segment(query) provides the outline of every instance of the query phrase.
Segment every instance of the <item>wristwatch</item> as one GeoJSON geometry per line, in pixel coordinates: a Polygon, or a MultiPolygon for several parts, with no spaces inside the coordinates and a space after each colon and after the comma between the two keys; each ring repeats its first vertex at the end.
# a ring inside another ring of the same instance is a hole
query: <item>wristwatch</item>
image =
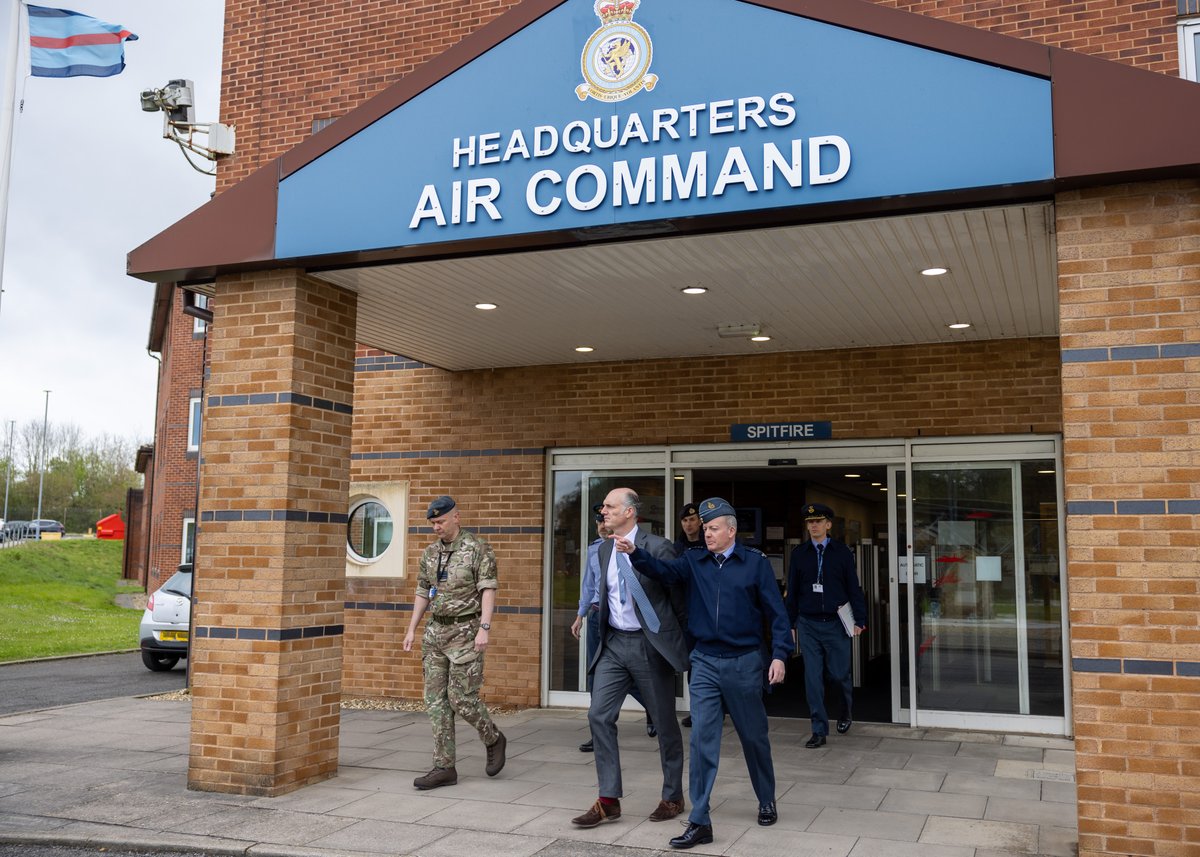
{"type": "Polygon", "coordinates": [[[490,631],[490,623],[481,623],[479,627],[481,628],[479,629],[486,631],[490,631]]]}

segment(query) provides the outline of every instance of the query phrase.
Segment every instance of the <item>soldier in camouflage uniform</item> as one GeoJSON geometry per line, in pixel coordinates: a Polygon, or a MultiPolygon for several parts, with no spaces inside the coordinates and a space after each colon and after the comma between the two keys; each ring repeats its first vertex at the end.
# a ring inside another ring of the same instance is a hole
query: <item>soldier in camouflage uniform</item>
{"type": "Polygon", "coordinates": [[[454,499],[441,495],[430,504],[426,515],[438,539],[426,548],[420,560],[413,613],[403,644],[404,651],[411,651],[416,627],[428,607],[430,613],[422,641],[425,701],[435,736],[434,769],[414,781],[415,788],[424,790],[456,784],[455,712],[477,729],[487,751],[486,772],[489,777],[498,774],[505,764],[506,737],[499,731],[479,697],[497,587],[496,562],[491,546],[483,539],[461,528],[454,499]]]}

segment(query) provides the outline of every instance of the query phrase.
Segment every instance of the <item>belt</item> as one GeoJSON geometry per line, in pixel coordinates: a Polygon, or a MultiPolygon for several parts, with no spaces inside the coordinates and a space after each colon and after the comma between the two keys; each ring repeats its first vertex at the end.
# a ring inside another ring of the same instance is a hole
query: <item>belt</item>
{"type": "Polygon", "coordinates": [[[830,622],[837,618],[837,614],[800,614],[802,618],[812,621],[823,622],[830,622]]]}
{"type": "Polygon", "coordinates": [[[480,612],[473,613],[456,615],[457,616],[444,616],[430,615],[429,618],[432,622],[443,625],[451,625],[474,620],[480,617],[480,612]]]}

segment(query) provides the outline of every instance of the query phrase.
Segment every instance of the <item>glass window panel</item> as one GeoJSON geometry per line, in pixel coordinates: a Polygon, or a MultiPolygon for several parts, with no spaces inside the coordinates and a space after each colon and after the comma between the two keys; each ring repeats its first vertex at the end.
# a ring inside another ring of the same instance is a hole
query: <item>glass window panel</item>
{"type": "Polygon", "coordinates": [[[1054,461],[1022,462],[1021,469],[1025,568],[1026,610],[1028,645],[1030,714],[1061,717],[1065,715],[1063,661],[1064,654],[1062,630],[1063,613],[1056,473],[1054,461]]]}
{"type": "Polygon", "coordinates": [[[352,510],[347,525],[347,539],[350,549],[359,557],[366,560],[375,559],[382,555],[391,543],[393,535],[393,520],[389,511],[381,502],[371,500],[360,504],[352,510]]]}

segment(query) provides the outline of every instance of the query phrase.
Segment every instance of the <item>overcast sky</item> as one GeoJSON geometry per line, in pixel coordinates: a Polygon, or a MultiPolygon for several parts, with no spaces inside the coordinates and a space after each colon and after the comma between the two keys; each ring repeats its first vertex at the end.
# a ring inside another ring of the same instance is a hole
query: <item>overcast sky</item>
{"type": "MultiPolygon", "coordinates": [[[[47,388],[51,423],[77,423],[87,436],[109,433],[149,442],[153,432],[157,362],[146,353],[153,285],[125,276],[125,254],[208,200],[215,181],[190,169],[176,145],[162,138],[162,114],[140,111],[139,91],[163,86],[170,78],[195,80],[197,122],[217,120],[224,3],[219,0],[151,2],[144,0],[45,0],[40,5],[57,6],[122,25],[140,37],[126,44],[126,70],[112,78],[24,78],[25,110],[17,119],[17,137],[13,160],[0,321],[0,453],[7,442],[8,421],[42,420],[47,388]]],[[[0,22],[0,39],[9,40],[6,10],[0,22]]],[[[5,11],[13,0],[0,0],[5,11]]]]}

